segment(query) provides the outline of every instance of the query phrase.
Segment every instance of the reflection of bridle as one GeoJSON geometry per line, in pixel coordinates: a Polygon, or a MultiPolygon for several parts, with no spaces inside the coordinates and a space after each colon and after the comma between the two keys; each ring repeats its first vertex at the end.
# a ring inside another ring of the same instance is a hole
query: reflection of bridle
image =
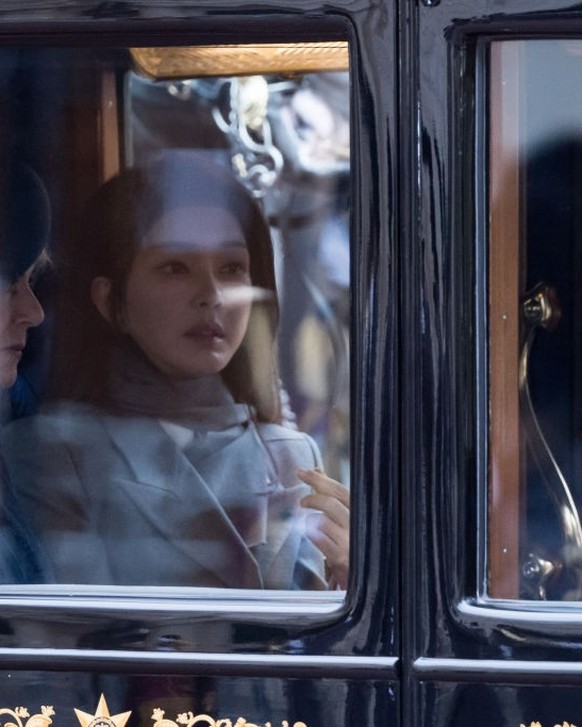
{"type": "Polygon", "coordinates": [[[552,577],[567,568],[571,570],[574,577],[574,586],[578,598],[582,597],[582,527],[577,507],[568,484],[543,433],[532,402],[529,386],[529,358],[538,329],[554,330],[559,320],[560,312],[554,289],[544,283],[540,283],[527,293],[522,305],[522,311],[524,326],[522,344],[519,361],[519,388],[520,416],[529,450],[557,509],[565,544],[563,561],[549,561],[532,551],[528,553],[522,565],[522,573],[532,591],[531,595],[541,599],[547,599],[547,585],[552,577]]]}
{"type": "Polygon", "coordinates": [[[229,88],[229,107],[226,113],[217,105],[212,106],[211,111],[214,122],[228,140],[231,148],[231,162],[240,180],[252,193],[255,197],[260,198],[275,184],[281,173],[284,165],[284,156],[273,142],[271,125],[268,116],[269,85],[263,76],[251,76],[247,78],[233,78],[219,82],[229,88]]]}

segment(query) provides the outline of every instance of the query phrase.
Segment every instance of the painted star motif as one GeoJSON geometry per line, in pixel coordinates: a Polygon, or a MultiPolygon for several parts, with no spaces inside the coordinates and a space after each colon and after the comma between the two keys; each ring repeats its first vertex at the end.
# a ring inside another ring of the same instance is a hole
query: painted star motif
{"type": "Polygon", "coordinates": [[[130,711],[111,716],[109,710],[107,703],[102,693],[94,715],[87,713],[75,708],[74,710],[82,727],[124,727],[132,711],[130,711]]]}

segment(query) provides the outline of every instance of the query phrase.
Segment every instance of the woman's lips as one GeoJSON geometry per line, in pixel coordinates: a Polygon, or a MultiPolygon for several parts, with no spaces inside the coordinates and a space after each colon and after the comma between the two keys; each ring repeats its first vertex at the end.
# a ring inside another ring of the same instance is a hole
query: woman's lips
{"type": "Polygon", "coordinates": [[[224,330],[219,324],[200,324],[190,328],[184,335],[189,338],[204,339],[224,339],[224,330]]]}

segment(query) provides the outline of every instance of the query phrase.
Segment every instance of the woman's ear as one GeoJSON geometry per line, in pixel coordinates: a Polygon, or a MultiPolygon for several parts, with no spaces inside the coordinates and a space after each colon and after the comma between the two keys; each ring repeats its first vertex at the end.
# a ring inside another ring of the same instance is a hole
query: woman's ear
{"type": "Polygon", "coordinates": [[[107,278],[99,276],[93,279],[91,283],[91,298],[93,303],[103,318],[108,322],[113,323],[113,316],[111,304],[111,294],[112,288],[111,281],[107,278]]]}

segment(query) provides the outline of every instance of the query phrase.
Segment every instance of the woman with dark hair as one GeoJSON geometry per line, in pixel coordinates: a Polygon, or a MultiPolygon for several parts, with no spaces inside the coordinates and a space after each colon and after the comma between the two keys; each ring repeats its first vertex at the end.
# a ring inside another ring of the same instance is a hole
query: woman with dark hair
{"type": "Polygon", "coordinates": [[[270,234],[257,203],[229,172],[198,154],[174,151],[146,168],[125,171],[100,189],[86,219],[80,267],[74,269],[69,311],[83,316],[64,357],[68,375],[58,377],[60,402],[42,415],[8,429],[4,441],[10,441],[8,471],[41,538],[57,582],[75,583],[317,589],[327,587],[323,553],[336,581],[342,586],[347,569],[347,493],[321,472],[318,449],[309,437],[281,425],[279,387],[274,352],[274,339],[278,313],[270,234]],[[320,509],[315,528],[302,504],[320,509]]]}
{"type": "MultiPolygon", "coordinates": [[[[25,349],[29,329],[39,325],[44,320],[44,312],[31,287],[34,277],[46,258],[45,247],[48,242],[50,223],[50,208],[47,193],[39,177],[26,163],[12,160],[4,169],[0,177],[0,387],[0,416],[3,424],[13,418],[10,390],[17,380],[19,364],[25,349]]],[[[8,489],[4,489],[1,496],[2,506],[0,518],[0,581],[5,582],[35,582],[42,579],[35,539],[29,530],[17,504],[8,489]]],[[[2,450],[2,461],[7,451],[2,450]]]]}
{"type": "MultiPolygon", "coordinates": [[[[277,377],[273,346],[278,314],[270,231],[257,203],[229,172],[198,153],[173,152],[148,167],[127,170],[102,188],[85,215],[75,258],[81,262],[75,265],[70,274],[71,300],[67,317],[72,313],[79,330],[72,336],[68,320],[62,358],[69,371],[58,376],[58,398],[74,398],[102,405],[112,398],[111,388],[119,372],[117,362],[120,342],[128,343],[121,327],[129,277],[137,255],[146,247],[156,247],[155,235],[166,225],[162,235],[179,235],[175,240],[166,240],[165,250],[177,252],[179,247],[190,246],[190,234],[211,235],[230,234],[229,223],[237,242],[248,250],[248,271],[254,287],[254,299],[244,340],[221,373],[235,398],[255,407],[260,421],[277,421],[280,415],[277,377]],[[107,312],[100,303],[102,297],[107,298],[107,312]],[[114,377],[102,375],[109,371],[114,377]]],[[[168,331],[152,320],[152,326],[161,335],[168,331]]],[[[168,346],[169,356],[175,353],[174,342],[168,346]]],[[[214,242],[208,237],[208,248],[214,242]]]]}
{"type": "Polygon", "coordinates": [[[45,257],[44,249],[47,243],[50,223],[50,209],[47,194],[38,176],[29,166],[22,162],[14,162],[7,166],[6,174],[0,178],[0,348],[0,389],[7,389],[15,383],[17,376],[17,368],[25,347],[29,328],[37,326],[44,320],[44,312],[31,287],[31,280],[45,257]]]}

